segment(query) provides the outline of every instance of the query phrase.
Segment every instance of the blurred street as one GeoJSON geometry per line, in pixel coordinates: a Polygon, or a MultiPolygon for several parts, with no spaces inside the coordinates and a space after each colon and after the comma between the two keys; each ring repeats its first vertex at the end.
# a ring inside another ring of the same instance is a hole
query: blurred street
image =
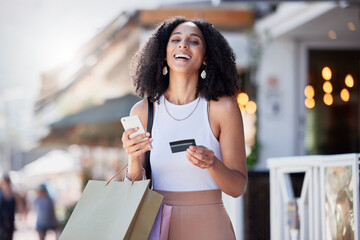
{"type": "MultiPolygon", "coordinates": [[[[30,211],[27,216],[26,220],[22,218],[23,217],[19,214],[16,215],[15,226],[16,224],[16,231],[15,231],[13,240],[36,240],[38,239],[38,235],[35,229],[36,216],[35,212],[31,211],[30,211]]],[[[51,231],[49,231],[45,239],[46,240],[56,240],[56,236],[55,232],[51,231]]]]}

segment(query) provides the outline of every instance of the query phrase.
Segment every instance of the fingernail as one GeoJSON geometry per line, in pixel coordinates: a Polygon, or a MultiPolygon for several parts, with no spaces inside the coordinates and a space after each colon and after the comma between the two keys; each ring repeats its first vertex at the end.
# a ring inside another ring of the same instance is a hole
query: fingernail
{"type": "Polygon", "coordinates": [[[135,126],[134,130],[138,130],[140,128],[136,127],[135,126]]]}
{"type": "Polygon", "coordinates": [[[146,135],[148,138],[150,135],[150,133],[147,132],[146,135]]]}

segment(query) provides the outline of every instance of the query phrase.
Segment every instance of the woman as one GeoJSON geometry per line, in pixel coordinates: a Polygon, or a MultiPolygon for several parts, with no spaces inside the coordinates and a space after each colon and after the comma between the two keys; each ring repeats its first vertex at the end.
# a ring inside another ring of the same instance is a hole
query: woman
{"type": "Polygon", "coordinates": [[[37,214],[36,224],[36,228],[40,240],[44,240],[46,237],[48,231],[51,230],[56,232],[57,223],[57,219],[56,219],[53,200],[51,198],[47,190],[46,185],[42,184],[41,183],[38,190],[38,194],[34,202],[37,214]]]}
{"type": "MultiPolygon", "coordinates": [[[[234,197],[240,196],[244,191],[247,180],[243,126],[241,113],[234,98],[239,90],[239,86],[234,55],[226,40],[211,24],[201,20],[191,20],[183,18],[175,18],[162,23],[134,57],[131,64],[132,76],[137,91],[141,97],[148,96],[154,103],[154,120],[151,138],[145,141],[138,142],[151,135],[147,133],[130,140],[128,136],[138,130],[130,129],[124,132],[122,138],[124,148],[129,155],[128,170],[125,176],[130,180],[142,180],[144,175],[145,153],[152,147],[150,158],[153,188],[164,196],[164,203],[173,207],[170,223],[169,239],[235,239],[231,223],[222,203],[221,191],[234,197]],[[171,143],[194,138],[196,145],[179,152],[171,148],[171,143]]],[[[145,127],[148,117],[147,98],[137,103],[131,110],[131,115],[139,115],[145,127]]]]}

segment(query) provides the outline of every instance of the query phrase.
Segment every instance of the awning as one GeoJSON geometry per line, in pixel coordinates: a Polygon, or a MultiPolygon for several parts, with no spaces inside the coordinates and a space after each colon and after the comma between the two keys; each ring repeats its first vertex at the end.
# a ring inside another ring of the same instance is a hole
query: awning
{"type": "Polygon", "coordinates": [[[279,38],[286,35],[304,36],[307,32],[311,32],[310,36],[320,35],[323,26],[323,22],[335,21],[339,20],[333,16],[327,17],[325,21],[320,18],[338,7],[337,2],[328,2],[308,2],[286,3],[279,4],[277,10],[264,18],[257,21],[255,25],[255,30],[262,40],[279,38]],[[315,24],[317,18],[319,22],[315,24]],[[301,31],[298,33],[299,27],[301,31]]]}
{"type": "Polygon", "coordinates": [[[63,150],[59,150],[55,149],[57,150],[53,150],[35,161],[24,166],[23,171],[26,177],[41,176],[45,175],[58,174],[69,172],[75,172],[81,170],[79,159],[78,159],[71,155],[67,152],[63,150]]]}
{"type": "Polygon", "coordinates": [[[129,94],[122,97],[108,100],[102,105],[91,107],[72,115],[67,116],[60,120],[51,124],[50,126],[51,130],[47,136],[41,140],[42,145],[55,144],[68,145],[72,144],[89,145],[119,146],[121,142],[121,136],[123,132],[123,129],[119,120],[124,116],[128,116],[133,105],[140,100],[140,98],[131,94],[129,94]]]}
{"type": "Polygon", "coordinates": [[[104,104],[97,106],[88,108],[75,114],[67,116],[60,120],[49,125],[52,128],[65,128],[73,126],[79,124],[85,124],[108,123],[120,121],[122,117],[129,115],[131,109],[134,104],[140,100],[140,98],[131,94],[129,94],[122,97],[108,100],[104,104]]]}

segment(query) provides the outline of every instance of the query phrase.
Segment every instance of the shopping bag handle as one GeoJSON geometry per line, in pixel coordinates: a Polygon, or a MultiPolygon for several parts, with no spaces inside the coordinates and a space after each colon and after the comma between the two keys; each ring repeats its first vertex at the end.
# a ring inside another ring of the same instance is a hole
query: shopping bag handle
{"type": "Polygon", "coordinates": [[[105,186],[106,186],[119,174],[129,165],[127,163],[125,166],[114,175],[106,182],[105,186]]]}
{"type": "MultiPolygon", "coordinates": [[[[106,186],[119,174],[129,165],[127,164],[113,176],[106,182],[105,186],[106,186]]],[[[131,184],[132,186],[135,180],[143,171],[141,171],[131,182],[131,184]]]]}

